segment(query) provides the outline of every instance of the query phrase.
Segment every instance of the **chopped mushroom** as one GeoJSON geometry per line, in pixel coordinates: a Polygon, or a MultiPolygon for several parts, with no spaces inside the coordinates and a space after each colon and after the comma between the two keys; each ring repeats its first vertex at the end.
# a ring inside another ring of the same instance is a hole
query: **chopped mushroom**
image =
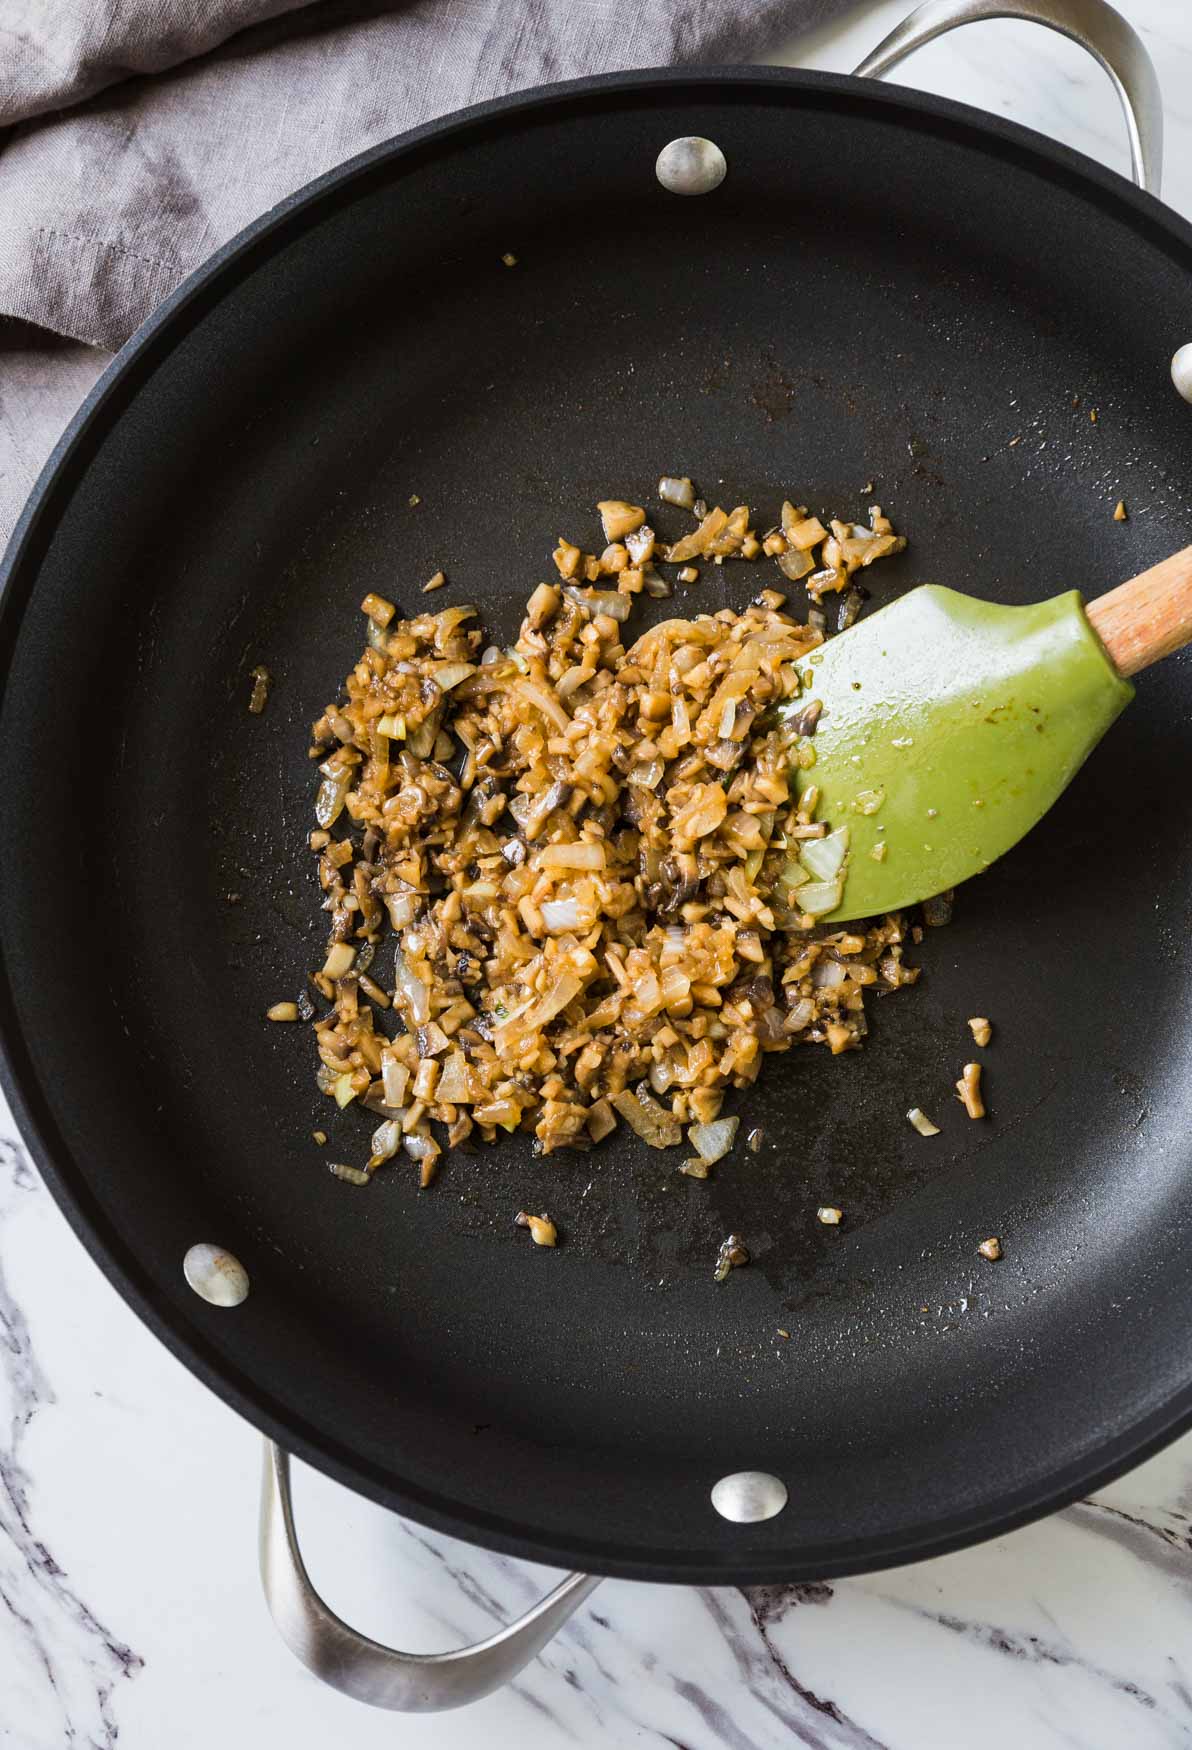
{"type": "Polygon", "coordinates": [[[749,1264],[750,1254],[742,1238],[735,1234],[730,1234],[722,1243],[719,1249],[714,1275],[714,1279],[718,1282],[724,1281],[733,1269],[749,1264]]]}
{"type": "Polygon", "coordinates": [[[981,1079],[981,1064],[969,1063],[964,1066],[962,1076],[956,1083],[957,1092],[970,1118],[979,1119],[987,1115],[981,1095],[980,1083],[981,1079]]]}
{"type": "Polygon", "coordinates": [[[535,1215],[520,1211],[515,1218],[516,1225],[529,1228],[532,1240],[536,1246],[554,1247],[558,1244],[557,1227],[546,1213],[535,1215]]]}
{"type": "Polygon", "coordinates": [[[646,514],[644,508],[622,501],[606,500],[598,503],[597,509],[601,517],[606,542],[619,542],[645,524],[646,514]]]}
{"type": "Polygon", "coordinates": [[[338,979],[349,971],[355,958],[355,948],[344,942],[333,942],[328,949],[322,969],[322,976],[331,980],[338,979]]]}

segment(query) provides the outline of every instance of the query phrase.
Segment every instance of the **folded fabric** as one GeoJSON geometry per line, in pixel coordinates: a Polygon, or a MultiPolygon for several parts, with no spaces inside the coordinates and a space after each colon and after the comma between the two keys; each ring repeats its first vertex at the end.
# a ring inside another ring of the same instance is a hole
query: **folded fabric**
{"type": "Polygon", "coordinates": [[[70,7],[41,0],[0,0],[0,129],[0,312],[100,347],[117,348],[161,299],[217,246],[282,197],[351,155],[420,122],[501,92],[616,69],[675,63],[755,61],[794,30],[845,9],[843,0],[505,0],[370,0],[91,0],[70,7]]]}

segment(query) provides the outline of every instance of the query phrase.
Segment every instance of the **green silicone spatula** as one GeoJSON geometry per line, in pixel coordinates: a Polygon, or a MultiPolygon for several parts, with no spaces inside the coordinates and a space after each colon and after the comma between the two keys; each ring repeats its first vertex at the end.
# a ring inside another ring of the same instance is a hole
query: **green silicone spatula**
{"type": "Polygon", "coordinates": [[[813,734],[798,744],[814,750],[814,764],[796,774],[799,793],[818,787],[817,819],[830,824],[830,838],[805,841],[789,873],[791,903],[833,922],[880,914],[939,894],[987,868],[1040,820],[1135,693],[1129,677],[1192,640],[1192,551],[1191,546],[1087,605],[1075,590],[1034,606],[1009,607],[970,598],[940,586],[921,586],[830,641],[802,664],[803,692],[784,709],[808,725],[822,706],[813,734]]]}

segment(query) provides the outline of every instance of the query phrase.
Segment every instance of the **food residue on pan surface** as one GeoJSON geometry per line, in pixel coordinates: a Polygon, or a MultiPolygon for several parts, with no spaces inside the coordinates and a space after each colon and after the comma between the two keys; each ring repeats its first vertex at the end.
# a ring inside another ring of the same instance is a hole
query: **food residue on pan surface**
{"type": "Polygon", "coordinates": [[[732,1270],[748,1264],[750,1260],[750,1254],[740,1235],[730,1234],[722,1243],[718,1252],[714,1274],[715,1281],[722,1282],[727,1279],[732,1270]]]}
{"type": "Polygon", "coordinates": [[[958,1096],[963,1104],[969,1117],[973,1119],[979,1119],[987,1116],[981,1090],[981,1066],[973,1061],[965,1065],[961,1076],[955,1084],[958,1096]]]}
{"type": "Polygon", "coordinates": [[[515,1225],[529,1229],[534,1245],[553,1249],[558,1243],[558,1236],[555,1224],[546,1213],[535,1215],[520,1211],[515,1218],[515,1225]]]}
{"type": "Polygon", "coordinates": [[[258,665],[251,672],[252,686],[248,709],[254,716],[263,713],[268,700],[272,678],[268,669],[258,665]]]}
{"type": "Polygon", "coordinates": [[[916,1106],[909,1109],[906,1115],[910,1123],[921,1136],[932,1137],[940,1134],[940,1130],[920,1107],[916,1106]]]}

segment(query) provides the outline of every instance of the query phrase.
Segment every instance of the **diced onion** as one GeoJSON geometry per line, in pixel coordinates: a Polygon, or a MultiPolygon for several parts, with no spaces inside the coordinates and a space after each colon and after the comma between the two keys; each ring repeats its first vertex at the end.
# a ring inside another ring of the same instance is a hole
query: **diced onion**
{"type": "Polygon", "coordinates": [[[809,883],[797,889],[796,902],[804,913],[813,916],[825,915],[835,909],[841,902],[843,884],[839,881],[809,883]]]}
{"type": "Polygon", "coordinates": [[[661,501],[690,511],[695,506],[695,491],[692,479],[685,477],[662,477],[658,483],[658,495],[661,501]]]}
{"type": "Polygon", "coordinates": [[[649,1070],[648,1077],[651,1086],[655,1093],[663,1095],[669,1091],[674,1079],[674,1070],[672,1064],[665,1059],[652,1063],[649,1070]]]}
{"type": "Polygon", "coordinates": [[[413,893],[384,894],[384,900],[393,929],[400,932],[415,920],[421,902],[418,895],[413,893]]]}
{"type": "Polygon", "coordinates": [[[442,713],[442,707],[435,707],[416,729],[407,733],[407,744],[409,752],[417,758],[422,759],[431,757],[438,734],[438,728],[442,713]]]}
{"type": "Polygon", "coordinates": [[[725,1156],[732,1148],[739,1125],[738,1117],[724,1117],[705,1124],[693,1124],[688,1131],[688,1139],[701,1159],[708,1165],[714,1164],[725,1156]]]}
{"type": "Polygon", "coordinates": [[[620,622],[628,620],[632,608],[632,598],[628,595],[613,591],[586,590],[565,584],[564,591],[568,598],[594,615],[603,614],[620,622]]]}
{"type": "Polygon", "coordinates": [[[403,998],[408,1006],[410,1020],[416,1025],[424,1025],[430,1018],[429,990],[409,965],[400,944],[396,949],[395,964],[396,990],[399,998],[403,998]]]}
{"type": "Polygon", "coordinates": [[[347,767],[324,777],[316,798],[315,813],[319,826],[325,829],[330,827],[342,812],[347,794],[352,784],[353,771],[351,767],[347,767]]]}
{"type": "Polygon", "coordinates": [[[940,1134],[940,1130],[919,1107],[912,1107],[907,1113],[908,1120],[921,1136],[928,1137],[940,1134]]]}
{"type": "Polygon", "coordinates": [[[728,515],[718,506],[705,516],[696,530],[671,546],[666,556],[670,563],[683,563],[706,552],[712,542],[722,535],[728,524],[728,515]]]}
{"type": "Polygon", "coordinates": [[[840,962],[829,959],[822,959],[817,962],[812,971],[812,982],[816,989],[829,989],[838,987],[847,980],[847,970],[840,962]]]}
{"type": "Polygon", "coordinates": [[[789,550],[776,556],[776,564],[785,577],[791,581],[799,581],[814,569],[815,562],[811,552],[806,550],[788,549],[789,550]]]}
{"type": "Polygon", "coordinates": [[[442,692],[446,693],[477,672],[476,666],[467,662],[444,662],[431,667],[430,672],[431,677],[442,692]]]}
{"type": "Polygon", "coordinates": [[[605,500],[598,503],[596,507],[601,517],[606,541],[612,543],[621,541],[645,522],[645,512],[643,508],[623,501],[605,500]]]}
{"type": "Polygon", "coordinates": [[[578,900],[572,899],[543,901],[539,908],[545,928],[551,935],[578,930],[580,926],[581,912],[578,900]]]}
{"type": "Polygon", "coordinates": [[[383,1051],[381,1057],[381,1071],[385,1104],[395,1110],[402,1108],[409,1081],[410,1072],[392,1051],[383,1051]]]}
{"type": "Polygon", "coordinates": [[[519,696],[531,704],[559,730],[565,732],[570,726],[571,720],[551,690],[529,679],[521,679],[516,684],[516,690],[519,696]]]}
{"type": "Polygon", "coordinates": [[[352,967],[355,957],[355,950],[349,943],[337,942],[329,947],[322,969],[322,975],[333,980],[343,977],[352,967]]]}
{"type": "Polygon", "coordinates": [[[471,1102],[471,1088],[467,1062],[462,1051],[456,1050],[447,1054],[435,1092],[435,1099],[440,1104],[458,1104],[471,1102]]]}
{"type": "Polygon", "coordinates": [[[374,1131],[371,1141],[372,1162],[378,1165],[392,1158],[398,1151],[401,1140],[401,1124],[396,1118],[384,1122],[374,1131]]]}
{"type": "Polygon", "coordinates": [[[536,862],[544,868],[589,871],[596,871],[604,868],[606,859],[604,846],[598,842],[579,841],[546,845],[537,853],[536,862]]]}
{"type": "Polygon", "coordinates": [[[648,762],[640,762],[630,769],[627,780],[630,785],[638,785],[651,790],[656,788],[662,777],[665,769],[664,764],[659,758],[648,762]]]}
{"type": "Polygon", "coordinates": [[[635,1093],[625,1090],[611,1097],[611,1103],[639,1137],[653,1147],[662,1149],[676,1145],[681,1139],[682,1133],[678,1122],[654,1100],[642,1084],[635,1093]]]}
{"type": "Polygon", "coordinates": [[[847,826],[841,828],[821,839],[809,839],[800,842],[799,861],[812,877],[821,882],[831,882],[838,876],[844,865],[849,845],[849,830],[847,826]]]}

